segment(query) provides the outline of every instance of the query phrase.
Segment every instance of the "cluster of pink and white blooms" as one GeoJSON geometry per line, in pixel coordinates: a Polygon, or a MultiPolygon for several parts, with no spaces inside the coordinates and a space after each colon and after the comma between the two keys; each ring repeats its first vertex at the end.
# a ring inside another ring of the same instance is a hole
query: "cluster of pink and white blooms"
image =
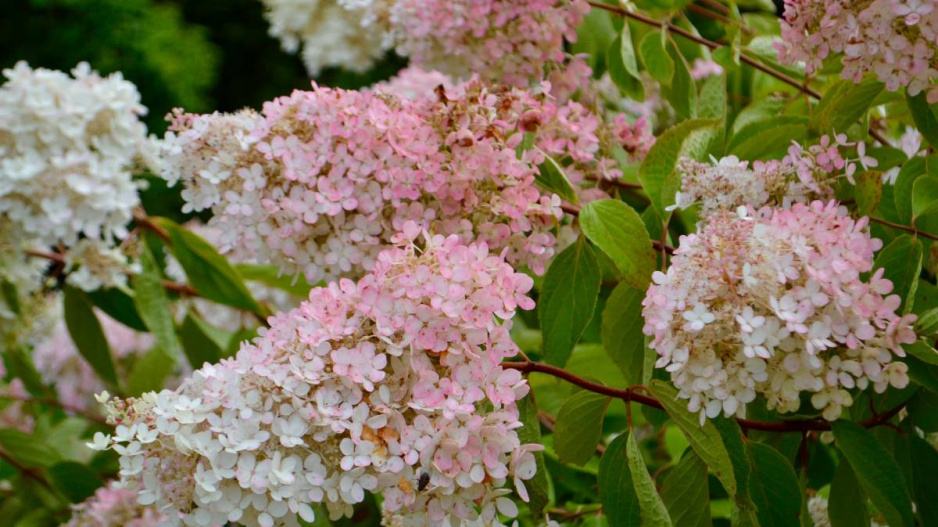
{"type": "Polygon", "coordinates": [[[762,394],[771,408],[783,414],[798,411],[803,393],[811,393],[811,402],[828,420],[836,420],[852,402],[851,390],[872,387],[880,393],[890,385],[902,389],[909,383],[906,364],[892,361],[895,355],[905,356],[901,345],[914,342],[913,315],[897,315],[901,300],[880,268],[873,272],[873,255],[882,242],[869,236],[866,218],[855,221],[835,202],[814,202],[783,209],[741,207],[738,213],[716,213],[707,220],[699,233],[682,237],[667,273],[656,272],[644,302],[645,334],[655,337],[650,345],[660,356],[656,366],[667,369],[691,411],[699,412],[702,422],[706,417],[745,415],[745,405],[762,394]],[[866,282],[860,275],[872,272],[866,282]]]}
{"type": "Polygon", "coordinates": [[[554,227],[562,215],[559,196],[540,192],[534,181],[546,155],[565,161],[567,176],[575,183],[586,179],[617,178],[622,174],[613,158],[605,154],[612,142],[627,147],[633,156],[641,156],[653,140],[642,120],[633,127],[623,120],[611,128],[583,106],[571,101],[560,103],[546,92],[494,87],[474,79],[451,90],[412,99],[396,97],[389,88],[358,92],[317,87],[266,103],[261,114],[250,112],[204,115],[177,114],[165,142],[164,178],[184,183],[185,212],[212,209],[210,224],[221,232],[221,251],[246,250],[261,263],[274,263],[290,274],[303,273],[310,283],[342,277],[358,278],[370,269],[377,255],[408,220],[429,231],[485,242],[495,253],[507,249],[508,262],[541,273],[554,251],[554,227]],[[534,140],[524,149],[526,136],[534,140]]]}
{"type": "Polygon", "coordinates": [[[251,343],[245,343],[236,357],[198,370],[177,390],[146,394],[140,399],[109,401],[109,415],[116,428],[113,436],[96,435],[93,446],[119,452],[123,485],[138,490],[141,504],[153,504],[175,523],[204,526],[232,521],[261,526],[296,525],[296,516],[313,521],[312,503],[322,503],[334,518],[345,515],[370,492],[383,493],[385,511],[404,515],[416,524],[489,525],[498,522],[496,511],[509,516],[517,512],[505,484],[510,480],[524,499],[527,493],[523,482],[536,471],[533,454],[541,445],[521,445],[516,431],[521,425],[516,402],[530,390],[518,371],[502,369],[500,362],[519,353],[509,334],[514,310],[534,307],[527,295],[533,280],[515,271],[483,243],[464,245],[457,236],[429,236],[410,221],[395,240],[401,244],[378,255],[372,272],[356,283],[346,279],[315,289],[298,309],[272,317],[270,327],[251,343]]]}
{"type": "MultiPolygon", "coordinates": [[[[31,68],[21,61],[14,68],[3,70],[7,80],[0,88],[0,223],[10,232],[3,235],[7,240],[20,239],[26,244],[24,248],[46,247],[58,244],[72,245],[84,238],[82,255],[98,255],[86,264],[88,268],[96,266],[95,258],[112,249],[114,237],[125,237],[127,224],[138,201],[138,187],[132,178],[132,170],[139,165],[155,166],[156,149],[139,117],[146,113],[136,87],[117,74],[102,78],[85,63],[79,64],[70,76],[63,72],[31,68]]],[[[89,290],[100,284],[102,276],[91,276],[87,271],[69,279],[75,285],[89,290]]]]}
{"type": "Polygon", "coordinates": [[[582,0],[263,0],[273,36],[280,38],[285,49],[293,53],[303,44],[302,56],[309,72],[315,76],[325,67],[345,67],[357,71],[365,71],[387,51],[393,49],[417,66],[464,78],[477,74],[487,79],[522,87],[545,77],[551,68],[561,67],[567,60],[563,43],[576,41],[576,29],[590,7],[582,0]]]}
{"type": "Polygon", "coordinates": [[[93,496],[80,504],[74,506],[72,516],[63,527],[158,527],[166,523],[166,518],[153,507],[139,504],[137,500],[137,493],[131,490],[120,488],[114,481],[98,489],[93,496]]]}
{"type": "Polygon", "coordinates": [[[778,46],[781,60],[789,63],[803,61],[808,74],[821,68],[823,61],[833,54],[842,54],[843,77],[859,83],[865,74],[871,72],[893,92],[904,86],[912,96],[925,91],[930,104],[938,102],[938,70],[936,66],[936,52],[938,48],[938,11],[935,0],[881,0],[854,2],[839,0],[785,0],[784,21],[782,25],[782,39],[778,46]]]}
{"type": "MultiPolygon", "coordinates": [[[[104,390],[105,386],[86,360],[79,352],[59,311],[58,321],[53,330],[34,342],[33,359],[44,383],[54,386],[58,401],[72,408],[83,409],[96,407],[94,395],[104,390]]],[[[141,355],[153,348],[154,342],[152,335],[135,331],[131,329],[101,312],[95,311],[114,358],[119,362],[127,359],[134,355],[141,355]]]]}

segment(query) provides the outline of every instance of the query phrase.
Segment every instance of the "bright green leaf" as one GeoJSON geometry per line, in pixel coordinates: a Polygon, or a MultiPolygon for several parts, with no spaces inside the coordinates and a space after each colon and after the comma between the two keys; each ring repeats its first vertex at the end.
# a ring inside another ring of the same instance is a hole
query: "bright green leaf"
{"type": "Polygon", "coordinates": [[[727,108],[727,100],[726,75],[715,75],[707,78],[702,81],[700,89],[698,108],[698,116],[702,118],[710,118],[725,119],[727,108]]]}
{"type": "Polygon", "coordinates": [[[563,366],[592,317],[595,309],[602,278],[598,259],[586,240],[582,238],[559,254],[548,268],[541,291],[538,313],[542,330],[545,359],[551,364],[563,366]]]}
{"type": "Polygon", "coordinates": [[[278,266],[274,265],[244,264],[235,264],[236,270],[240,273],[244,280],[260,283],[287,292],[296,297],[303,299],[307,299],[312,286],[308,284],[302,274],[292,276],[281,274],[278,266]]]}
{"type": "Polygon", "coordinates": [[[622,371],[629,386],[643,383],[643,373],[646,349],[644,336],[642,332],[644,321],[642,317],[642,301],[645,293],[621,282],[609,297],[602,315],[602,340],[607,353],[622,371]]]}
{"type": "Polygon", "coordinates": [[[649,284],[657,262],[657,258],[647,230],[638,213],[624,202],[612,198],[588,203],[581,210],[579,216],[580,226],[586,236],[609,256],[622,274],[622,281],[644,291],[649,284]]]}
{"type": "Polygon", "coordinates": [[[934,307],[920,314],[914,325],[915,331],[917,335],[925,337],[930,337],[938,334],[938,307],[934,307]]]}
{"type": "Polygon", "coordinates": [[[674,73],[675,65],[666,48],[666,32],[663,28],[661,32],[649,32],[642,40],[639,47],[643,64],[650,75],[661,84],[665,86],[670,86],[674,73]]]}
{"type": "Polygon", "coordinates": [[[924,176],[916,179],[913,185],[912,200],[912,204],[913,222],[924,216],[938,210],[938,177],[930,176],[924,176]]]}
{"type": "Polygon", "coordinates": [[[690,73],[690,69],[686,60],[680,50],[670,38],[667,44],[668,53],[674,63],[675,69],[670,86],[661,86],[662,95],[671,105],[679,119],[691,119],[697,117],[698,103],[697,87],[690,73]]]}
{"type": "Polygon", "coordinates": [[[670,471],[665,479],[661,492],[661,497],[667,509],[675,527],[710,527],[712,523],[710,512],[708,480],[708,472],[706,463],[692,450],[685,453],[675,467],[670,471]]]}
{"type": "Polygon", "coordinates": [[[858,84],[850,80],[838,80],[824,95],[815,110],[812,124],[816,130],[823,134],[839,133],[843,132],[866,113],[876,98],[885,89],[883,84],[871,78],[867,78],[858,84]]]}
{"type": "Polygon", "coordinates": [[[756,121],[740,129],[730,138],[726,151],[727,155],[733,155],[745,160],[761,160],[780,156],[785,153],[793,141],[802,142],[808,133],[807,120],[802,117],[776,116],[756,121]]]}
{"type": "Polygon", "coordinates": [[[675,174],[675,165],[680,157],[688,157],[699,160],[708,152],[711,142],[718,136],[720,129],[720,120],[716,119],[685,120],[662,133],[646,156],[639,170],[639,178],[653,205],[661,217],[667,217],[666,208],[674,203],[676,193],[680,187],[679,177],[675,174]]]}
{"type": "Polygon", "coordinates": [[[628,434],[621,434],[609,444],[600,461],[599,468],[599,495],[603,510],[611,526],[632,527],[640,527],[642,523],[639,501],[635,490],[630,471],[627,452],[628,434]]]}
{"type": "Polygon", "coordinates": [[[913,197],[913,189],[915,181],[926,174],[926,158],[916,157],[905,162],[902,166],[896,180],[893,191],[894,200],[899,221],[908,224],[912,223],[913,213],[912,203],[913,197]]]}
{"type": "Polygon", "coordinates": [[[623,93],[633,99],[640,101],[644,100],[644,86],[637,72],[637,66],[628,23],[624,23],[622,33],[609,46],[606,52],[606,64],[610,77],[623,93]]]}
{"type": "Polygon", "coordinates": [[[905,481],[895,460],[890,453],[870,432],[857,424],[841,420],[832,423],[832,427],[837,444],[854,470],[863,488],[874,505],[883,515],[891,527],[912,527],[914,523],[912,509],[912,501],[905,481]]]}
{"type": "Polygon", "coordinates": [[[687,408],[686,400],[677,398],[677,390],[666,383],[658,380],[654,380],[648,385],[650,390],[671,418],[684,434],[695,451],[707,464],[714,474],[721,482],[731,497],[735,497],[737,490],[737,484],[733,466],[727,449],[719,432],[709,419],[702,424],[698,414],[690,412],[687,408]]]}
{"type": "Polygon", "coordinates": [[[69,286],[65,286],[63,298],[64,308],[64,318],[71,337],[79,352],[101,379],[113,386],[118,384],[117,376],[107,339],[104,334],[100,322],[94,312],[89,298],[83,291],[69,286]]]}
{"type": "Polygon", "coordinates": [[[563,199],[575,205],[579,205],[579,200],[576,192],[566,176],[562,167],[550,156],[542,152],[546,160],[538,167],[538,172],[536,179],[537,183],[547,190],[555,193],[563,199]]]}
{"type": "Polygon", "coordinates": [[[151,252],[146,249],[140,254],[141,272],[132,277],[131,283],[135,292],[134,303],[142,319],[153,335],[159,348],[171,358],[177,359],[182,357],[182,350],[175,332],[175,327],[168,297],[163,285],[161,276],[151,252]]]}
{"type": "Polygon", "coordinates": [[[594,455],[596,446],[600,439],[604,414],[611,400],[609,397],[584,390],[576,393],[563,404],[557,416],[554,433],[554,449],[562,462],[583,465],[594,455]]]}
{"type": "Polygon", "coordinates": [[[644,460],[632,433],[628,432],[627,457],[632,480],[640,506],[642,525],[666,527],[671,527],[672,523],[667,510],[646,467],[644,460]]]}
{"type": "Polygon", "coordinates": [[[903,346],[903,349],[910,355],[928,364],[938,365],[938,351],[928,343],[922,340],[918,340],[911,344],[903,346]]]}

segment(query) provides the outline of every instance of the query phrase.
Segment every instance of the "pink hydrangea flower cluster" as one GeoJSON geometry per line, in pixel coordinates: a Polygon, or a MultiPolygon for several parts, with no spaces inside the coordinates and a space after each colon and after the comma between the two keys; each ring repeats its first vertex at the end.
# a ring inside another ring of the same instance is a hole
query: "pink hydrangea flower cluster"
{"type": "Polygon", "coordinates": [[[546,65],[565,62],[564,41],[576,41],[576,28],[590,8],[583,0],[396,0],[389,11],[397,51],[423,67],[465,77],[477,73],[491,79],[517,86],[526,86],[530,81],[544,79],[546,65]]]}
{"type": "MultiPolygon", "coordinates": [[[[288,273],[302,272],[311,283],[342,277],[360,277],[371,268],[377,255],[408,220],[434,232],[485,242],[497,253],[507,248],[507,261],[541,273],[554,251],[554,226],[562,215],[559,196],[540,192],[534,181],[546,154],[566,163],[565,171],[574,183],[590,176],[616,178],[622,175],[600,137],[612,136],[596,115],[573,101],[561,103],[545,92],[493,87],[475,79],[453,90],[408,101],[383,90],[356,92],[317,87],[307,92],[299,91],[266,104],[262,114],[251,113],[199,115],[178,114],[165,142],[165,178],[184,181],[185,211],[211,209],[214,215],[209,224],[221,231],[220,248],[224,252],[244,247],[262,263],[275,263],[288,273]],[[527,133],[533,134],[534,147],[518,153],[527,133]]],[[[635,153],[650,142],[646,127],[638,123],[623,140],[635,142],[635,153]]]]}
{"type": "Polygon", "coordinates": [[[627,116],[624,114],[619,114],[614,117],[611,127],[616,143],[626,151],[631,162],[641,162],[654,144],[656,140],[646,118],[642,117],[637,118],[633,123],[629,123],[627,116]]]}
{"type": "MultiPolygon", "coordinates": [[[[45,383],[54,385],[59,401],[73,408],[82,409],[95,407],[94,394],[104,390],[105,386],[85,359],[81,356],[70,335],[63,318],[59,316],[58,321],[53,330],[34,344],[33,357],[36,367],[45,383]]],[[[118,362],[135,354],[141,354],[151,349],[155,343],[151,334],[137,332],[116,321],[100,311],[95,311],[114,357],[118,362]]]]}
{"type": "Polygon", "coordinates": [[[141,504],[155,504],[167,517],[198,526],[239,522],[251,525],[295,525],[295,515],[312,522],[311,503],[323,503],[333,517],[347,516],[368,491],[382,493],[386,512],[405,515],[417,525],[492,525],[498,515],[517,512],[504,486],[509,479],[524,499],[527,495],[523,481],[532,477],[536,469],[532,452],[543,447],[521,444],[516,431],[521,426],[516,402],[530,390],[518,371],[501,369],[500,362],[519,353],[509,334],[514,310],[534,308],[526,294],[534,283],[529,276],[515,272],[501,256],[492,256],[484,243],[464,245],[457,236],[426,235],[422,249],[415,244],[420,229],[410,221],[394,247],[378,254],[373,271],[357,283],[344,279],[314,290],[300,308],[271,318],[271,327],[250,343],[245,343],[235,358],[201,368],[177,390],[146,394],[142,399],[107,403],[116,430],[113,437],[96,434],[94,448],[114,448],[120,455],[122,483],[139,490],[141,504]]]}
{"type": "Polygon", "coordinates": [[[73,507],[73,513],[71,519],[62,527],[157,527],[165,523],[166,518],[153,507],[140,505],[137,500],[137,493],[131,490],[120,488],[114,481],[98,489],[93,496],[84,502],[73,507]]]}
{"type": "Polygon", "coordinates": [[[798,411],[803,393],[811,394],[811,403],[829,420],[836,420],[853,401],[851,390],[872,387],[881,394],[889,385],[902,389],[909,382],[906,364],[893,361],[894,355],[905,356],[901,345],[916,341],[912,326],[916,315],[897,315],[901,300],[879,268],[865,282],[860,276],[872,271],[873,254],[882,244],[869,236],[866,218],[854,222],[836,202],[795,204],[789,209],[746,210],[746,214],[721,213],[709,218],[699,233],[682,237],[667,273],[656,272],[644,302],[645,334],[654,337],[650,345],[661,356],[655,366],[666,369],[691,411],[699,412],[701,421],[720,415],[745,416],[745,405],[762,394],[771,408],[783,414],[798,411]]]}
{"type": "Polygon", "coordinates": [[[781,60],[789,63],[805,61],[807,73],[815,72],[831,54],[843,53],[843,78],[860,82],[865,73],[872,72],[891,91],[895,91],[904,85],[912,96],[926,91],[929,103],[938,103],[938,72],[935,55],[938,48],[938,11],[935,0],[882,0],[851,2],[840,0],[785,0],[784,21],[782,25],[782,40],[778,46],[781,60]]]}

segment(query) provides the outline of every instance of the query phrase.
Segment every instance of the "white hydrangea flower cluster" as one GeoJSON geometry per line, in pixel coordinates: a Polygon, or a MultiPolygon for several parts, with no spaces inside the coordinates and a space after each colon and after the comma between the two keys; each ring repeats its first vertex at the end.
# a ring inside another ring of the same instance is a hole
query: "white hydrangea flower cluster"
{"type": "Polygon", "coordinates": [[[139,493],[141,504],[153,504],[175,524],[207,526],[235,522],[266,527],[297,524],[296,516],[313,521],[312,503],[323,503],[333,517],[347,516],[368,492],[382,492],[386,511],[406,517],[409,525],[497,525],[497,511],[510,516],[518,511],[504,487],[510,477],[522,498],[527,496],[523,481],[532,477],[536,469],[532,452],[543,447],[519,444],[517,401],[529,391],[519,371],[501,369],[501,361],[519,352],[508,334],[516,308],[531,309],[534,303],[525,296],[533,280],[516,272],[483,244],[462,245],[458,237],[426,236],[422,249],[414,245],[414,235],[399,237],[400,247],[381,252],[373,272],[356,283],[346,279],[312,291],[308,303],[271,319],[271,328],[243,347],[235,358],[201,368],[177,390],[146,394],[142,399],[107,403],[116,430],[113,437],[97,434],[93,446],[119,452],[122,482],[139,493]]]}
{"type": "Polygon", "coordinates": [[[165,522],[166,518],[156,511],[153,507],[140,505],[137,501],[136,492],[121,488],[113,481],[98,489],[93,496],[80,504],[73,506],[73,512],[71,518],[61,527],[157,527],[165,522]]]}
{"type": "Polygon", "coordinates": [[[68,250],[64,257],[67,274],[66,280],[69,284],[86,291],[93,291],[101,288],[118,287],[126,287],[128,273],[139,273],[141,269],[139,262],[131,262],[121,248],[110,246],[99,240],[83,238],[68,250]]]}
{"type": "Polygon", "coordinates": [[[906,365],[892,358],[905,355],[901,345],[916,341],[912,325],[917,316],[896,314],[901,301],[881,269],[873,271],[873,253],[883,245],[868,234],[866,218],[854,222],[843,207],[818,201],[808,204],[795,204],[789,209],[740,209],[740,214],[718,213],[708,219],[699,233],[682,237],[667,273],[656,272],[643,304],[644,333],[654,338],[650,345],[661,356],[655,366],[666,369],[691,411],[699,412],[701,421],[720,415],[745,416],[745,406],[761,393],[771,408],[783,414],[799,411],[802,394],[810,394],[812,404],[827,420],[836,420],[853,401],[851,390],[872,387],[880,394],[890,385],[901,389],[909,383],[906,365]],[[861,277],[872,272],[867,281],[861,277]]]}

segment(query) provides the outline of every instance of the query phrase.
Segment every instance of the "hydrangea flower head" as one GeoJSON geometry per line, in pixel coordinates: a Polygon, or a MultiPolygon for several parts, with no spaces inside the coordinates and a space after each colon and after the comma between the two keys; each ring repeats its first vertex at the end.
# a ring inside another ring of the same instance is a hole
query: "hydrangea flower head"
{"type": "Polygon", "coordinates": [[[112,437],[96,436],[94,447],[115,449],[120,455],[122,482],[140,491],[140,500],[189,525],[223,524],[230,521],[264,526],[291,525],[297,514],[306,521],[314,519],[310,503],[323,503],[333,517],[347,516],[369,491],[383,493],[385,511],[410,517],[418,524],[489,525],[497,521],[496,512],[514,512],[505,484],[510,480],[524,497],[524,480],[533,476],[536,445],[522,445],[518,439],[519,415],[516,403],[529,389],[518,371],[501,369],[501,361],[519,352],[509,335],[514,310],[534,307],[526,294],[533,280],[512,270],[502,257],[491,255],[484,243],[464,245],[457,236],[427,236],[418,248],[415,239],[420,233],[407,225],[397,247],[379,253],[372,271],[357,282],[344,279],[314,290],[298,309],[272,317],[270,327],[251,343],[245,343],[236,357],[198,370],[178,390],[147,394],[141,399],[108,403],[116,431],[112,437]],[[428,477],[427,487],[418,491],[419,479],[428,477]]]}
{"type": "Polygon", "coordinates": [[[741,209],[742,214],[718,213],[710,217],[699,233],[682,237],[667,273],[656,273],[644,301],[645,334],[655,337],[650,345],[661,356],[655,366],[666,369],[691,411],[699,412],[702,422],[706,417],[745,415],[745,405],[761,394],[771,408],[783,414],[798,411],[802,394],[810,394],[813,406],[828,420],[836,420],[852,402],[851,390],[872,387],[880,393],[890,386],[901,388],[908,384],[907,366],[892,357],[905,355],[901,345],[916,340],[911,325],[916,316],[896,314],[901,301],[881,269],[873,271],[873,254],[882,244],[868,235],[866,218],[854,222],[836,202],[795,203],[790,209],[741,209]],[[861,275],[873,272],[867,281],[861,275]]]}
{"type": "Polygon", "coordinates": [[[156,527],[165,524],[166,518],[153,507],[140,505],[137,500],[137,492],[119,487],[113,481],[98,489],[95,494],[84,502],[73,507],[73,512],[69,521],[62,527],[156,527]]]}

